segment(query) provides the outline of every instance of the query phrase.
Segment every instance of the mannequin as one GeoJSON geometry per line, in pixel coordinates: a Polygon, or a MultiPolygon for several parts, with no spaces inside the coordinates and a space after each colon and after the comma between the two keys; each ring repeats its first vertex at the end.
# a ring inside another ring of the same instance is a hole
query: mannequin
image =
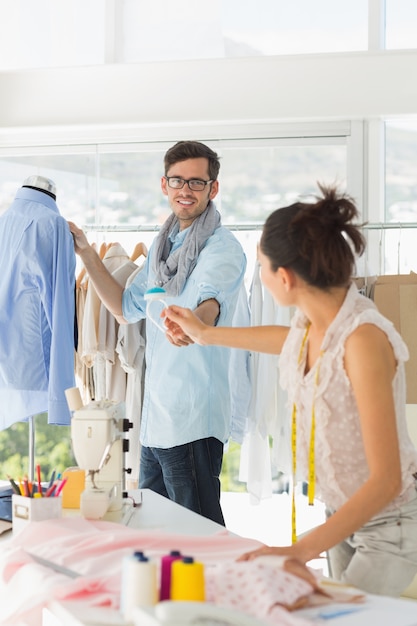
{"type": "Polygon", "coordinates": [[[0,217],[0,266],[2,270],[2,279],[0,283],[0,429],[6,428],[13,423],[47,411],[49,423],[67,425],[71,422],[64,391],[75,384],[74,372],[75,258],[73,240],[67,222],[61,215],[56,202],[56,184],[51,180],[37,174],[25,179],[12,204],[0,217]]]}
{"type": "Polygon", "coordinates": [[[47,194],[51,197],[56,201],[56,187],[55,183],[51,180],[45,177],[37,175],[32,175],[27,178],[23,183],[22,187],[25,187],[37,190],[47,194]]]}

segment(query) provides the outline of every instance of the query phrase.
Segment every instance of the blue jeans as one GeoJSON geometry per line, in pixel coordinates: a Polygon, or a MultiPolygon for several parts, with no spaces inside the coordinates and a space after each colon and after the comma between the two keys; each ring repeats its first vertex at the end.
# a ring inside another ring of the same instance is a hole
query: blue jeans
{"type": "Polygon", "coordinates": [[[139,488],[148,488],[203,516],[225,526],[225,523],[220,504],[220,474],[223,456],[223,444],[215,438],[210,437],[167,449],[142,447],[141,451],[139,488]]]}

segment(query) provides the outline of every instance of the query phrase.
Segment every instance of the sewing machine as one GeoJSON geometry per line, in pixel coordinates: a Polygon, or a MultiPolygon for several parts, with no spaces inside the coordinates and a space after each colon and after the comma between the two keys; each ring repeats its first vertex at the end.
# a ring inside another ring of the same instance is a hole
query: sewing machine
{"type": "Polygon", "coordinates": [[[70,409],[74,410],[71,422],[71,434],[73,450],[78,466],[86,471],[86,487],[80,497],[80,509],[83,516],[92,519],[100,519],[108,512],[120,510],[123,504],[124,471],[129,471],[124,469],[124,452],[128,450],[129,441],[124,438],[124,434],[132,425],[125,417],[125,408],[124,403],[105,400],[91,402],[83,407],[78,388],[65,391],[70,409]]]}

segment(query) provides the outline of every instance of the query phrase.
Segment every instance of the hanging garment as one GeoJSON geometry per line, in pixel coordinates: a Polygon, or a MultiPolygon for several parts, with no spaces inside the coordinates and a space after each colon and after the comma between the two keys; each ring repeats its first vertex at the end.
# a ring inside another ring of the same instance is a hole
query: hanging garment
{"type": "MultiPolygon", "coordinates": [[[[290,472],[289,429],[289,418],[286,393],[279,386],[279,355],[251,352],[250,373],[252,393],[247,429],[242,447],[239,479],[247,483],[247,489],[254,503],[272,495],[272,466],[284,473],[290,472]],[[272,449],[268,437],[272,438],[272,449]]],[[[252,326],[280,324],[289,325],[290,317],[290,309],[278,306],[268,291],[263,288],[260,278],[260,265],[256,263],[251,285],[249,302],[252,326]]]]}
{"type": "MultiPolygon", "coordinates": [[[[250,365],[250,352],[240,349],[230,349],[229,376],[229,382],[231,401],[231,417],[230,438],[240,444],[243,443],[245,433],[248,421],[249,409],[251,398],[250,365]]],[[[231,325],[233,326],[242,327],[248,326],[250,322],[250,314],[246,288],[242,282],[238,296],[236,306],[231,325]]]]}
{"type": "Polygon", "coordinates": [[[0,428],[4,429],[16,422],[35,414],[47,411],[49,424],[70,424],[70,414],[64,393],[65,389],[74,386],[74,319],[75,257],[72,235],[53,198],[44,192],[28,188],[19,188],[12,206],[0,216],[0,265],[1,269],[0,292],[0,428]]]}
{"type": "MultiPolygon", "coordinates": [[[[101,302],[99,315],[97,353],[104,359],[105,367],[105,377],[100,393],[100,397],[96,396],[96,400],[107,399],[122,402],[124,402],[126,397],[126,386],[127,382],[125,370],[122,367],[116,349],[119,328],[120,324],[108,309],[101,302]]],[[[128,260],[113,271],[112,275],[119,284],[124,287],[129,276],[138,269],[137,264],[128,260]]]]}
{"type": "MultiPolygon", "coordinates": [[[[86,366],[89,368],[93,367],[94,379],[94,391],[95,395],[94,399],[103,399],[105,396],[105,383],[106,375],[105,360],[102,355],[97,353],[99,325],[101,302],[91,281],[89,281],[87,291],[82,328],[83,343],[81,357],[86,366]]],[[[108,271],[111,273],[130,259],[125,249],[118,243],[109,246],[104,256],[103,262],[108,271]]]]}
{"type": "Polygon", "coordinates": [[[83,352],[83,322],[85,306],[87,292],[88,280],[83,276],[79,282],[77,278],[76,291],[76,314],[78,329],[78,338],[77,347],[75,353],[75,374],[77,385],[80,391],[82,399],[84,405],[88,404],[95,396],[94,389],[94,383],[92,373],[92,369],[87,367],[81,356],[83,352]]]}

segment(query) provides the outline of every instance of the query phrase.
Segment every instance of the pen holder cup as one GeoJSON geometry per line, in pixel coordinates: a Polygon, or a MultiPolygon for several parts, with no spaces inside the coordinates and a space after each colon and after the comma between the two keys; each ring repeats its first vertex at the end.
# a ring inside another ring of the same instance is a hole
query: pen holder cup
{"type": "Polygon", "coordinates": [[[26,527],[30,522],[43,521],[49,519],[62,517],[62,496],[54,497],[32,498],[14,494],[12,496],[12,512],[13,534],[19,532],[26,527]]]}

